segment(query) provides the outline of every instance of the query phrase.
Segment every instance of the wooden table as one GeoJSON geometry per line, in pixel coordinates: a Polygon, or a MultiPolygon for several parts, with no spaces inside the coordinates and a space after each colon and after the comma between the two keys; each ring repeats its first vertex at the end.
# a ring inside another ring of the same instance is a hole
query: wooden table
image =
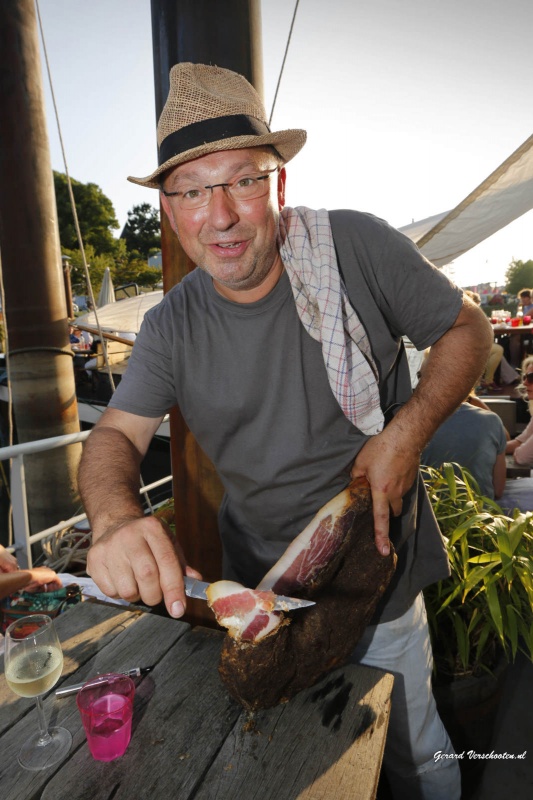
{"type": "Polygon", "coordinates": [[[248,718],[239,705],[228,696],[216,670],[223,633],[150,614],[85,601],[55,620],[65,655],[64,673],[58,685],[76,683],[103,672],[155,665],[153,672],[136,682],[132,740],[124,757],[110,763],[97,762],[90,756],[74,696],[57,700],[53,691],[43,700],[48,721],[68,728],[74,737],[70,753],[62,764],[40,772],[29,772],[18,765],[17,755],[23,741],[38,727],[34,701],[17,697],[0,678],[0,782],[2,800],[221,800],[368,800],[375,798],[388,722],[393,676],[378,670],[352,665],[334,671],[314,687],[303,692],[288,703],[248,718]]]}
{"type": "Polygon", "coordinates": [[[519,465],[516,463],[512,454],[508,454],[506,457],[506,474],[507,478],[530,477],[532,472],[531,467],[519,465]]]}
{"type": "Polygon", "coordinates": [[[509,359],[513,366],[519,367],[528,349],[528,344],[527,340],[533,339],[533,325],[521,325],[514,327],[510,325],[493,325],[495,342],[505,347],[505,341],[509,336],[509,359]]]}

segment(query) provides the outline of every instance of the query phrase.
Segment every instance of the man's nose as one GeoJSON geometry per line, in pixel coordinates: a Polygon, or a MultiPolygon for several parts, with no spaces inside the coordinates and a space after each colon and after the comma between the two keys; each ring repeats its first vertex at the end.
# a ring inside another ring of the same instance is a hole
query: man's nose
{"type": "Polygon", "coordinates": [[[220,230],[224,230],[235,224],[239,219],[235,202],[227,192],[223,185],[216,185],[211,190],[211,198],[207,208],[210,222],[214,227],[220,230]]]}

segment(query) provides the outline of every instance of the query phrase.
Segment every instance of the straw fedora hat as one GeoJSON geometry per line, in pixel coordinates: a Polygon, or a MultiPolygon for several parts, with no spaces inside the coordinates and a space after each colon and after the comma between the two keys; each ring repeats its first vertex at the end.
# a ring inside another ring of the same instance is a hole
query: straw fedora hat
{"type": "Polygon", "coordinates": [[[168,170],[180,164],[217,151],[271,145],[277,150],[285,163],[293,158],[306,142],[306,131],[297,129],[271,132],[267,123],[265,110],[257,92],[242,75],[226,69],[202,64],[180,63],[171,68],[169,94],[158,123],[157,133],[159,166],[152,174],[144,178],[128,177],[129,181],[146,187],[159,188],[161,176],[168,170]]]}

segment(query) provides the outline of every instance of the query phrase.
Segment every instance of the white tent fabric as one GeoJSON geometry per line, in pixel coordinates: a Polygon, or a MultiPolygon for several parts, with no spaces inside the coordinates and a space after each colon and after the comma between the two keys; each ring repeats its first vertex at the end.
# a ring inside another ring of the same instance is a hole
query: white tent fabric
{"type": "Polygon", "coordinates": [[[399,230],[410,238],[415,243],[418,241],[430,231],[451,212],[446,211],[418,221],[414,221],[410,224],[401,227],[399,230]]]}
{"type": "MultiPolygon", "coordinates": [[[[103,307],[97,311],[98,320],[103,331],[113,333],[130,333],[137,334],[140,328],[145,313],[162,300],[164,291],[160,290],[129,298],[103,307]]],[[[76,318],[76,323],[80,328],[87,327],[93,329],[97,328],[96,312],[91,312],[76,318]]]]}
{"type": "Polygon", "coordinates": [[[533,136],[531,136],[467,197],[452,210],[400,228],[403,233],[416,242],[422,253],[436,266],[444,266],[533,208],[533,136]]]}
{"type": "Polygon", "coordinates": [[[98,308],[100,308],[111,303],[115,303],[115,296],[114,289],[109,267],[106,267],[105,269],[101,287],[96,304],[98,308]]]}

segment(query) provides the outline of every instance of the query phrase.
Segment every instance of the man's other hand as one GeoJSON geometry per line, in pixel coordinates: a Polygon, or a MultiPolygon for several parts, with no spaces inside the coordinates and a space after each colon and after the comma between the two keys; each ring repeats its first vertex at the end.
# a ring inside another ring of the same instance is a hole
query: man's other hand
{"type": "Polygon", "coordinates": [[[390,555],[389,529],[390,511],[397,517],[402,513],[402,499],[415,481],[419,465],[419,452],[399,449],[388,426],[383,432],[369,439],[357,455],[351,470],[352,479],[363,476],[367,478],[371,488],[373,508],[375,540],[378,551],[384,556],[390,555]]]}

